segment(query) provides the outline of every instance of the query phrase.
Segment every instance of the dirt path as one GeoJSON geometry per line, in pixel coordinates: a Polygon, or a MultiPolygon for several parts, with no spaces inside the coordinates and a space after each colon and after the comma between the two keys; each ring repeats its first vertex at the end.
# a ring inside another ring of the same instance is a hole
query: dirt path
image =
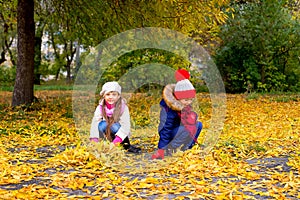
{"type": "MultiPolygon", "coordinates": [[[[284,177],[288,177],[293,172],[293,176],[299,179],[299,173],[287,165],[288,157],[275,157],[273,158],[269,158],[246,160],[246,161],[252,168],[248,172],[254,172],[262,176],[258,179],[254,180],[250,180],[236,176],[222,177],[214,177],[210,180],[210,184],[217,184],[220,182],[230,182],[239,186],[237,192],[242,193],[254,199],[274,199],[270,195],[270,191],[286,187],[286,184],[280,179],[276,180],[275,174],[280,174],[284,177]],[[274,179],[271,185],[269,184],[270,179],[274,179]]],[[[76,167],[65,169],[59,166],[55,168],[43,168],[42,170],[47,176],[35,176],[33,179],[4,185],[0,185],[0,189],[10,191],[18,190],[31,185],[39,185],[53,188],[65,194],[69,197],[74,197],[78,196],[85,197],[99,197],[99,194],[91,195],[98,190],[93,186],[86,186],[81,190],[74,190],[70,188],[63,188],[51,185],[51,181],[49,176],[59,173],[63,173],[67,175],[74,172],[80,174],[80,170],[76,167]],[[88,189],[89,193],[86,192],[88,189]]],[[[55,148],[47,146],[37,148],[31,153],[39,154],[39,159],[17,160],[11,161],[13,165],[21,162],[25,164],[40,165],[44,164],[50,158],[62,152],[66,149],[64,146],[59,146],[55,148]]],[[[129,180],[127,181],[136,179],[141,180],[148,175],[144,173],[138,173],[132,174],[128,173],[124,173],[119,175],[125,177],[129,180]]],[[[160,194],[147,195],[147,190],[140,190],[136,198],[147,199],[154,199],[161,198],[160,194]]],[[[192,192],[185,192],[181,191],[176,194],[172,193],[163,195],[165,199],[172,199],[188,195],[192,192]]],[[[12,154],[16,154],[23,150],[27,150],[32,151],[25,146],[7,150],[12,154]]],[[[297,199],[296,193],[283,192],[282,195],[287,199],[297,199]]],[[[150,159],[150,154],[148,153],[143,154],[145,160],[150,159]]],[[[108,193],[118,193],[113,187],[108,193]]],[[[181,174],[173,174],[172,177],[176,179],[181,174]]],[[[218,193],[218,191],[207,191],[207,194],[214,193],[218,193]]],[[[300,193],[300,189],[298,184],[297,192],[300,193]]],[[[106,191],[102,191],[102,196],[106,191]]],[[[112,199],[108,197],[103,199],[112,199]]],[[[190,179],[194,177],[186,177],[190,179]]],[[[168,185],[167,181],[165,184],[168,185]]]]}

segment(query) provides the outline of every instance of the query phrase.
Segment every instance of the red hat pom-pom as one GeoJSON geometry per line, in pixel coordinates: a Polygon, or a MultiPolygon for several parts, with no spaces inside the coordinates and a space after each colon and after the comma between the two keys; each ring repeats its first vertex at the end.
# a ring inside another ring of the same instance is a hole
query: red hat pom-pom
{"type": "Polygon", "coordinates": [[[184,69],[178,69],[175,73],[175,78],[177,82],[185,79],[189,79],[190,77],[190,75],[188,71],[184,69]]]}

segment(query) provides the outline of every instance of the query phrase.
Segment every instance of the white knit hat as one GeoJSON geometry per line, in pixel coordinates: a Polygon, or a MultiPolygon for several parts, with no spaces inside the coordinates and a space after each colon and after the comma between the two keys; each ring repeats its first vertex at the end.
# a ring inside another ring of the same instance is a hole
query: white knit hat
{"type": "Polygon", "coordinates": [[[177,99],[194,98],[195,98],[196,94],[196,91],[191,82],[189,81],[190,75],[188,71],[183,69],[180,69],[175,72],[175,78],[177,82],[175,86],[174,93],[174,94],[177,99]]]}
{"type": "Polygon", "coordinates": [[[100,95],[104,95],[103,96],[110,92],[114,91],[119,93],[120,95],[121,93],[121,87],[118,83],[113,81],[114,82],[106,82],[102,87],[102,91],[101,89],[100,95]]]}

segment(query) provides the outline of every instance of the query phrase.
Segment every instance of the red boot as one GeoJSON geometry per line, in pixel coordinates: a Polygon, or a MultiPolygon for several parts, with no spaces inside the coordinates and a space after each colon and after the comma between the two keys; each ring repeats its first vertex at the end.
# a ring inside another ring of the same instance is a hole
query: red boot
{"type": "Polygon", "coordinates": [[[155,159],[164,159],[164,149],[158,149],[156,153],[151,156],[152,160],[155,159]]]}

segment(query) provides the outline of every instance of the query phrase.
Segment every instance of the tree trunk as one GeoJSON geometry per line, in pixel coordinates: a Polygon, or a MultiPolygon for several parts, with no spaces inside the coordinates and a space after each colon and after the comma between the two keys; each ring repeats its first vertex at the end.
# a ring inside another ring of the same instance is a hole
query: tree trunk
{"type": "MultiPolygon", "coordinates": [[[[77,47],[73,48],[73,45],[74,47],[73,42],[70,42],[69,51],[69,56],[66,57],[67,61],[66,65],[65,66],[65,67],[67,71],[67,75],[66,80],[67,84],[70,84],[71,82],[71,66],[74,56],[76,52],[76,48],[77,47]]],[[[68,52],[67,48],[65,48],[65,51],[68,52]]],[[[65,47],[69,46],[67,45],[69,44],[65,44],[65,47]]]]}
{"type": "Polygon", "coordinates": [[[71,83],[71,70],[69,65],[68,67],[66,67],[67,72],[66,83],[69,84],[71,83]]]}
{"type": "Polygon", "coordinates": [[[34,52],[35,50],[34,65],[34,84],[38,85],[42,84],[40,82],[40,77],[41,73],[40,72],[40,68],[42,57],[41,49],[42,45],[42,41],[43,33],[45,25],[44,21],[41,19],[39,22],[39,24],[36,29],[35,35],[34,52]]]}
{"type": "Polygon", "coordinates": [[[16,66],[16,59],[11,49],[9,48],[11,47],[7,47],[7,50],[10,56],[10,60],[13,66],[16,66]]]}
{"type": "Polygon", "coordinates": [[[58,68],[56,72],[55,78],[56,82],[59,78],[60,68],[58,68]]]}
{"type": "Polygon", "coordinates": [[[65,68],[67,72],[66,82],[67,84],[71,83],[71,61],[68,60],[66,66],[65,64],[65,68]]]}
{"type": "MultiPolygon", "coordinates": [[[[6,57],[6,53],[8,52],[10,56],[11,64],[12,62],[13,66],[16,66],[16,62],[12,52],[10,48],[12,45],[13,41],[15,37],[9,35],[9,30],[14,28],[11,26],[13,25],[8,25],[6,22],[3,27],[4,28],[3,33],[5,35],[6,35],[3,42],[2,46],[2,50],[1,54],[0,63],[1,64],[6,61],[7,61],[6,57]]],[[[3,18],[2,16],[2,20],[4,20],[3,18]]]]}
{"type": "MultiPolygon", "coordinates": [[[[0,65],[6,61],[5,54],[7,53],[3,50],[0,55],[0,65]]],[[[4,49],[4,48],[3,47],[3,49],[4,49]]]]}
{"type": "Polygon", "coordinates": [[[78,41],[76,44],[76,65],[75,69],[74,76],[76,76],[78,71],[79,71],[81,65],[80,56],[80,46],[78,41]]]}
{"type": "Polygon", "coordinates": [[[33,102],[34,98],[34,65],[34,38],[35,34],[34,13],[34,0],[18,0],[17,11],[18,14],[17,21],[18,36],[17,49],[18,54],[17,63],[16,77],[12,101],[12,106],[15,106],[23,104],[29,104],[33,102]]]}
{"type": "Polygon", "coordinates": [[[34,65],[34,84],[39,85],[40,85],[40,76],[41,74],[39,70],[41,63],[41,50],[42,40],[42,36],[36,36],[35,39],[35,43],[34,50],[35,48],[34,65]]]}

